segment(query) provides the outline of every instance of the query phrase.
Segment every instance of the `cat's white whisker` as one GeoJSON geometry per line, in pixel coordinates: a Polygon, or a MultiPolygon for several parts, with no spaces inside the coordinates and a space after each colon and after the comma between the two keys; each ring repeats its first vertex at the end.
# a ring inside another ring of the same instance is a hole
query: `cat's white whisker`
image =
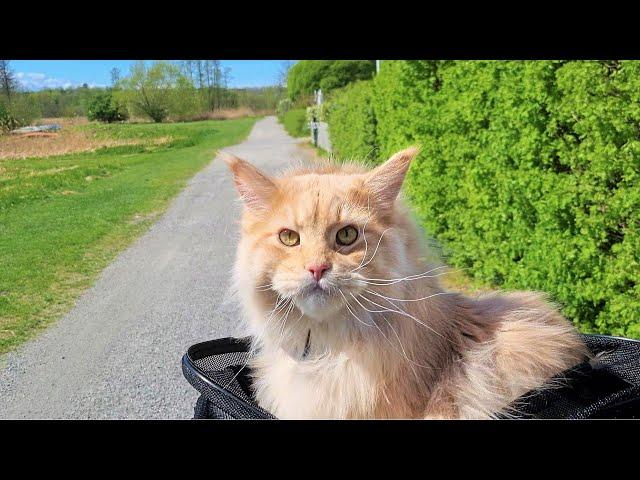
{"type": "Polygon", "coordinates": [[[376,292],[367,289],[366,292],[380,297],[389,300],[397,301],[402,302],[411,302],[422,301],[438,296],[443,295],[447,295],[456,294],[456,292],[439,292],[434,294],[419,298],[413,299],[402,299],[391,297],[385,296],[376,292]]]}
{"type": "Polygon", "coordinates": [[[396,329],[393,326],[387,319],[384,315],[381,315],[384,320],[394,333],[397,339],[401,349],[404,357],[412,366],[412,370],[417,381],[419,381],[419,377],[417,373],[413,367],[413,365],[426,369],[433,370],[433,367],[423,365],[409,358],[401,341],[396,329]]]}
{"type": "Polygon", "coordinates": [[[359,322],[364,325],[368,327],[372,327],[373,325],[368,324],[361,320],[351,309],[350,305],[348,301],[340,289],[339,291],[343,298],[345,302],[345,305],[350,314],[359,322]]]}
{"type": "MultiPolygon", "coordinates": [[[[397,313],[401,315],[412,319],[423,326],[442,338],[450,341],[452,341],[437,331],[414,316],[403,310],[398,306],[391,301],[385,298],[384,296],[378,295],[385,299],[389,303],[393,306],[399,310],[394,310],[390,309],[386,310],[393,313],[397,313]]],[[[362,298],[375,305],[381,308],[387,308],[373,301],[367,297],[363,295],[361,295],[362,298]]]]}
{"type": "MultiPolygon", "coordinates": [[[[408,358],[408,357],[401,342],[396,330],[392,326],[390,322],[382,315],[383,318],[389,326],[393,330],[397,337],[402,349],[402,353],[406,360],[415,365],[419,366],[423,368],[432,369],[431,367],[425,366],[417,363],[408,358]]],[[[372,316],[371,318],[374,324],[383,336],[389,343],[396,352],[400,353],[393,344],[379,327],[375,321],[375,320],[372,316]]],[[[350,296],[366,311],[372,313],[382,313],[379,311],[375,311],[371,310],[366,307],[350,292],[350,296]]],[[[388,309],[381,312],[392,312],[392,311],[388,309]]],[[[416,374],[415,370],[413,374],[416,374]]]]}
{"type": "Polygon", "coordinates": [[[286,319],[292,308],[294,304],[295,297],[287,297],[284,304],[279,310],[279,318],[275,322],[274,329],[278,334],[279,344],[281,345],[284,340],[284,328],[286,323],[286,319]]]}
{"type": "MultiPolygon", "coordinates": [[[[378,279],[374,278],[362,277],[358,278],[358,280],[363,281],[372,281],[379,282],[383,285],[399,283],[403,281],[408,281],[420,279],[425,278],[431,278],[434,276],[426,276],[429,274],[437,270],[444,268],[448,268],[448,266],[444,265],[429,270],[425,272],[419,274],[415,274],[404,277],[392,279],[378,279]]],[[[446,272],[442,274],[450,273],[446,272]]]]}
{"type": "Polygon", "coordinates": [[[372,216],[371,214],[370,205],[370,196],[368,196],[367,201],[367,205],[368,215],[367,219],[364,224],[362,231],[363,239],[365,243],[365,251],[358,268],[360,268],[364,262],[365,261],[368,249],[368,245],[365,232],[366,228],[366,227],[372,216]]]}
{"type": "Polygon", "coordinates": [[[266,322],[269,324],[275,314],[278,313],[286,307],[287,303],[287,301],[291,301],[291,299],[285,297],[280,300],[276,303],[276,307],[270,312],[266,318],[266,322]]]}
{"type": "Polygon", "coordinates": [[[229,381],[224,387],[225,389],[229,387],[237,377],[247,366],[249,361],[255,350],[257,344],[257,340],[259,340],[265,335],[267,330],[266,326],[267,326],[271,317],[274,313],[278,307],[280,302],[285,300],[278,295],[276,298],[276,303],[273,310],[270,311],[266,318],[265,328],[263,328],[259,335],[255,338],[250,347],[247,359],[243,365],[229,381]]]}
{"type": "MultiPolygon", "coordinates": [[[[249,350],[249,354],[247,355],[247,359],[241,368],[234,375],[230,380],[224,387],[225,389],[229,387],[238,376],[247,366],[255,350],[254,344],[253,342],[249,350]]],[[[293,305],[294,297],[290,297],[287,304],[290,308],[293,305]]],[[[285,298],[281,300],[284,302],[288,299],[285,298]]],[[[266,329],[262,332],[265,333],[266,329]]],[[[287,310],[288,313],[291,310],[287,310]]]]}
{"type": "Polygon", "coordinates": [[[365,277],[358,278],[357,280],[363,283],[376,286],[388,286],[393,285],[399,283],[403,281],[410,281],[423,279],[428,278],[434,278],[462,271],[463,269],[453,270],[437,274],[431,275],[422,274],[419,276],[415,276],[392,280],[378,279],[369,279],[365,277]]]}
{"type": "MultiPolygon", "coordinates": [[[[388,227],[390,228],[385,229],[381,235],[379,239],[376,247],[373,254],[369,260],[365,263],[360,265],[360,266],[350,272],[352,273],[361,269],[367,266],[374,258],[380,246],[380,244],[384,235],[387,231],[392,230],[392,227],[388,227]]],[[[365,257],[362,258],[366,258],[366,254],[365,252],[365,257]]]]}

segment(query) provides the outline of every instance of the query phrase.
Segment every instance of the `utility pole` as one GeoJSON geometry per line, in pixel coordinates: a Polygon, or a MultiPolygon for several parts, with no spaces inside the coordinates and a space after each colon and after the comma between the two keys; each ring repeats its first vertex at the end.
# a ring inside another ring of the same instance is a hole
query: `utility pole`
{"type": "Polygon", "coordinates": [[[381,60],[376,60],[376,74],[378,74],[379,73],[381,60]]]}

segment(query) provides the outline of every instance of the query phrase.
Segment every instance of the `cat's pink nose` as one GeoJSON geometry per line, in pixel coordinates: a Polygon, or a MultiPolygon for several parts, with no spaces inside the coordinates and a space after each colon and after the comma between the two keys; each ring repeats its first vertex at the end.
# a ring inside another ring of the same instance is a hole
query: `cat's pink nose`
{"type": "Polygon", "coordinates": [[[319,265],[310,266],[309,265],[308,270],[317,282],[320,280],[324,272],[330,268],[327,264],[321,264],[319,265]]]}

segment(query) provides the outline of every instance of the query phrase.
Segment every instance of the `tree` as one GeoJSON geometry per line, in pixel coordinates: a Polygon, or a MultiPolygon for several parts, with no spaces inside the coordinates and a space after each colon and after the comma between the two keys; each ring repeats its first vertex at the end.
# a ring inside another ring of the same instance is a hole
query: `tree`
{"type": "Polygon", "coordinates": [[[303,60],[290,67],[287,78],[287,89],[291,99],[295,100],[304,95],[309,95],[320,88],[326,91],[342,87],[352,82],[359,80],[371,79],[375,73],[375,61],[365,60],[303,60]]]}
{"type": "Polygon", "coordinates": [[[206,99],[206,106],[208,110],[213,111],[220,108],[221,105],[223,85],[223,72],[221,66],[221,62],[218,60],[204,60],[202,61],[203,81],[200,86],[206,99]]]}
{"type": "Polygon", "coordinates": [[[195,84],[194,72],[194,68],[195,61],[191,60],[186,60],[179,62],[179,67],[183,75],[193,84],[195,84]]]}
{"type": "Polygon", "coordinates": [[[178,67],[171,63],[163,61],[155,62],[149,67],[142,61],[138,61],[131,66],[129,75],[120,82],[125,92],[125,96],[134,111],[141,113],[149,117],[155,122],[160,123],[168,116],[175,87],[179,85],[179,82],[185,80],[178,67]]]}
{"type": "Polygon", "coordinates": [[[6,97],[8,103],[10,103],[12,95],[14,94],[18,87],[18,83],[12,70],[10,64],[8,60],[0,60],[0,89],[4,97],[6,97]]]}
{"type": "Polygon", "coordinates": [[[128,114],[125,108],[117,101],[113,97],[112,92],[108,91],[98,93],[91,102],[87,110],[88,119],[92,121],[94,120],[109,123],[127,120],[128,114]]]}
{"type": "Polygon", "coordinates": [[[289,60],[281,62],[280,70],[278,72],[276,82],[277,85],[285,89],[287,85],[287,78],[290,70],[293,66],[295,62],[289,60]]]}
{"type": "Polygon", "coordinates": [[[338,88],[340,88],[350,83],[360,80],[371,79],[375,72],[375,61],[361,61],[339,60],[332,63],[325,77],[320,80],[319,85],[320,89],[326,92],[338,88]]]}
{"type": "Polygon", "coordinates": [[[115,67],[110,70],[112,88],[115,88],[119,82],[121,77],[121,73],[119,68],[115,67]]]}

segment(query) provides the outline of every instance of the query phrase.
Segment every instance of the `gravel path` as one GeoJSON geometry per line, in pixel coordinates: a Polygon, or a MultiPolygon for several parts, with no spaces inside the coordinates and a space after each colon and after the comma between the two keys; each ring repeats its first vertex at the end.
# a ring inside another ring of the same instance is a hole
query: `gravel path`
{"type": "MultiPolygon", "coordinates": [[[[240,207],[227,170],[221,161],[215,160],[193,178],[185,189],[172,203],[165,215],[144,235],[105,269],[94,286],[83,294],[72,311],[46,331],[14,352],[0,358],[0,418],[111,419],[187,419],[192,417],[197,393],[183,378],[180,365],[181,356],[191,344],[217,337],[239,334],[235,306],[224,303],[234,253],[240,207]]],[[[257,122],[246,142],[225,149],[269,171],[277,170],[294,160],[310,158],[312,153],[286,134],[273,116],[257,122]]]]}

